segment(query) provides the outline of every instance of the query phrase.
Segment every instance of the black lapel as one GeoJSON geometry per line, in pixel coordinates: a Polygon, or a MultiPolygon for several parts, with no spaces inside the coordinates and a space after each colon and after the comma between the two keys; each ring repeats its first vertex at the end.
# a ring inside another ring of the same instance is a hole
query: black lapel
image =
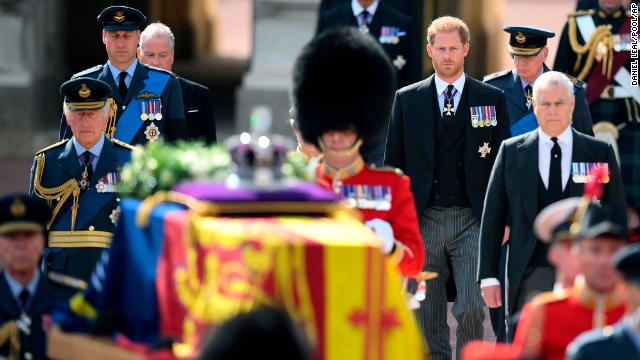
{"type": "Polygon", "coordinates": [[[518,154],[517,155],[517,174],[522,174],[521,189],[524,196],[524,210],[528,217],[532,226],[538,213],[538,183],[539,179],[538,154],[538,145],[539,139],[538,132],[534,131],[529,133],[522,143],[517,145],[518,154]],[[529,176],[524,175],[529,174],[529,176]]]}
{"type": "Polygon", "coordinates": [[[17,318],[20,312],[16,301],[13,297],[10,289],[7,283],[3,272],[0,271],[0,296],[0,310],[8,315],[8,317],[15,319],[17,318]]]}
{"type": "MultiPolygon", "coordinates": [[[[573,140],[572,143],[572,157],[571,162],[587,162],[591,159],[592,149],[588,145],[583,135],[572,129],[573,140]]],[[[584,185],[580,183],[576,183],[573,181],[571,171],[567,185],[569,188],[569,195],[573,197],[574,196],[582,196],[584,189],[584,185]]]]}
{"type": "Polygon", "coordinates": [[[120,98],[117,85],[111,73],[108,63],[106,63],[103,67],[101,72],[98,77],[98,79],[106,82],[112,89],[112,96],[114,100],[115,100],[117,104],[120,104],[122,99],[120,99],[120,98]]]}
{"type": "Polygon", "coordinates": [[[95,169],[93,177],[91,181],[91,185],[94,186],[97,182],[97,181],[108,173],[114,171],[116,166],[117,160],[117,156],[115,147],[113,143],[109,140],[105,138],[104,144],[95,169]]]}
{"type": "Polygon", "coordinates": [[[71,178],[79,179],[81,175],[81,169],[79,160],[78,155],[73,144],[73,140],[69,140],[65,146],[65,150],[58,156],[60,169],[71,178]]]}
{"type": "Polygon", "coordinates": [[[380,2],[371,22],[369,27],[370,33],[377,41],[380,36],[381,34],[381,27],[383,26],[384,18],[384,5],[380,2]]]}
{"type": "Polygon", "coordinates": [[[415,136],[423,139],[425,155],[427,160],[427,164],[435,164],[435,123],[436,119],[433,118],[433,111],[434,105],[437,109],[439,107],[438,103],[433,104],[434,98],[433,93],[436,91],[431,87],[435,87],[434,76],[436,75],[432,75],[420,83],[416,89],[416,95],[415,102],[419,110],[415,112],[415,117],[412,125],[416,127],[415,136]]]}
{"type": "Polygon", "coordinates": [[[469,94],[469,90],[471,85],[468,76],[465,81],[465,84],[462,90],[460,100],[455,112],[454,117],[454,122],[458,123],[459,122],[465,123],[470,122],[470,117],[469,94]]]}
{"type": "MultiPolygon", "coordinates": [[[[128,104],[134,96],[138,94],[144,87],[144,80],[148,79],[147,69],[139,62],[138,62],[135,69],[133,77],[128,89],[126,97],[124,103],[128,104]]],[[[155,94],[160,98],[161,94],[155,94]]]]}
{"type": "MultiPolygon", "coordinates": [[[[341,21],[339,17],[336,21],[338,21],[340,25],[345,24],[343,25],[349,26],[358,27],[358,23],[357,16],[354,15],[350,3],[349,3],[342,5],[340,16],[342,17],[341,21]]],[[[330,21],[333,22],[333,20],[330,21]]]]}

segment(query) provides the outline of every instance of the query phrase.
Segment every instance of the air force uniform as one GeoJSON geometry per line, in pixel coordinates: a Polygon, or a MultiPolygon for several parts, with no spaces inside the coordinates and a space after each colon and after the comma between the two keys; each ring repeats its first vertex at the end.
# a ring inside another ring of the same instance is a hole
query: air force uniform
{"type": "MultiPolygon", "coordinates": [[[[53,211],[49,224],[49,243],[43,258],[43,269],[60,273],[87,282],[102,251],[110,246],[112,236],[120,215],[119,198],[116,190],[122,167],[129,161],[133,147],[117,139],[112,140],[103,135],[99,142],[90,149],[84,149],[73,137],[54,144],[37,152],[31,169],[30,194],[48,200],[53,211]],[[86,151],[90,152],[91,162],[83,164],[82,154],[86,151]]],[[[67,106],[102,107],[111,93],[111,88],[104,82],[88,78],[79,78],[65,82],[61,88],[67,106]],[[91,94],[83,99],[78,93],[89,88],[91,94]]]]}
{"type": "MultiPolygon", "coordinates": [[[[33,360],[38,359],[45,359],[46,335],[43,325],[43,316],[50,313],[59,300],[56,296],[56,290],[62,286],[68,285],[57,276],[47,277],[36,268],[34,275],[28,283],[24,284],[13,278],[8,271],[0,271],[0,358],[33,360]]],[[[46,224],[50,217],[51,211],[45,201],[20,194],[6,196],[0,200],[0,234],[8,234],[13,232],[30,231],[44,232],[46,224]]],[[[23,241],[21,240],[7,240],[11,241],[23,241]]]]}
{"type": "MultiPolygon", "coordinates": [[[[187,132],[181,88],[177,76],[170,72],[143,64],[136,59],[130,67],[124,71],[118,69],[109,62],[103,65],[96,66],[73,75],[72,79],[83,77],[88,77],[105,81],[113,90],[113,96],[111,101],[113,113],[105,131],[108,137],[117,139],[125,143],[133,145],[142,144],[162,138],[169,140],[183,139],[187,137],[187,132]],[[126,91],[122,90],[121,86],[127,86],[126,91]]],[[[107,8],[98,16],[98,20],[106,31],[114,31],[123,30],[127,31],[138,30],[140,26],[146,19],[142,13],[135,9],[122,6],[112,6],[107,8]]],[[[63,115],[60,126],[60,139],[69,139],[72,135],[63,115]]]]}
{"type": "MultiPolygon", "coordinates": [[[[537,128],[537,121],[533,113],[532,98],[532,90],[534,83],[527,84],[519,77],[515,69],[511,69],[498,72],[485,76],[483,81],[504,91],[507,103],[512,136],[519,135],[537,128]]],[[[555,36],[554,32],[532,27],[525,27],[507,26],[502,29],[510,34],[509,51],[510,56],[535,56],[546,46],[548,38],[555,36]]],[[[593,126],[585,94],[585,90],[581,81],[573,79],[574,85],[575,105],[572,120],[573,128],[588,135],[593,135],[593,126]]],[[[542,71],[539,75],[550,70],[547,66],[543,65],[542,71]]]]}

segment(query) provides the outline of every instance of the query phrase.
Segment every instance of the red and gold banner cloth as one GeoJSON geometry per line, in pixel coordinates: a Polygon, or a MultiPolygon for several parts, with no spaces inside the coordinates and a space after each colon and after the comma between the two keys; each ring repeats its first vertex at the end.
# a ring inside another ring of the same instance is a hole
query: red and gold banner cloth
{"type": "Polygon", "coordinates": [[[177,353],[190,357],[199,345],[204,334],[232,316],[261,304],[274,304],[284,307],[298,324],[302,324],[314,349],[315,359],[425,359],[425,348],[412,313],[408,310],[398,271],[380,252],[375,235],[354,218],[338,215],[331,218],[317,218],[297,216],[266,218],[200,217],[187,212],[177,212],[168,215],[165,224],[165,243],[158,269],[157,285],[161,319],[161,333],[183,339],[183,346],[176,347],[177,353]]]}

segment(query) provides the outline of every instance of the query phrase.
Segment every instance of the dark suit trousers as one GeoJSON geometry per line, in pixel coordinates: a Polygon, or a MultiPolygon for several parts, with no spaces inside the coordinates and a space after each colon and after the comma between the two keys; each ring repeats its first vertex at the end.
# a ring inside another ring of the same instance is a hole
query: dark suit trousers
{"type": "Polygon", "coordinates": [[[420,227],[426,250],[425,270],[439,273],[439,277],[428,282],[425,300],[417,311],[416,316],[428,345],[432,359],[451,359],[451,352],[449,328],[447,322],[447,307],[446,284],[448,277],[453,275],[456,284],[457,296],[452,309],[452,313],[458,324],[456,335],[457,339],[456,348],[457,358],[460,358],[462,347],[469,341],[483,339],[484,304],[480,294],[480,289],[476,279],[479,227],[479,221],[470,208],[456,208],[428,207],[420,220],[420,227]],[[449,273],[447,258],[452,262],[453,274],[449,273]]]}

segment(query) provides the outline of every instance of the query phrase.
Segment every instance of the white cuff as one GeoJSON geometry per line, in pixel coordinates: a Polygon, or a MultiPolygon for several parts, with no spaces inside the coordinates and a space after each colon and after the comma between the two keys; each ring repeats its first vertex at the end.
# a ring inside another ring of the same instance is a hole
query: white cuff
{"type": "Polygon", "coordinates": [[[500,286],[500,283],[498,279],[496,278],[488,278],[484,279],[481,279],[480,284],[480,288],[484,288],[490,286],[494,286],[496,285],[500,286]]]}

